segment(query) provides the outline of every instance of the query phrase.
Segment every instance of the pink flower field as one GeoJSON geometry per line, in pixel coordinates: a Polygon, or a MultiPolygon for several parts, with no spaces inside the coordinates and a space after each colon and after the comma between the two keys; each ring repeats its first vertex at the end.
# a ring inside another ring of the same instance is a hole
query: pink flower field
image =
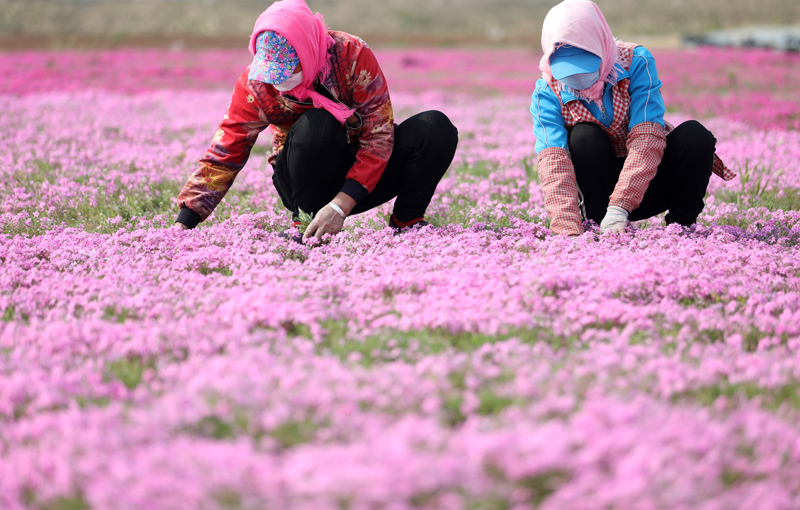
{"type": "Polygon", "coordinates": [[[670,122],[699,117],[718,139],[717,152],[739,176],[729,183],[712,177],[704,212],[693,230],[664,226],[663,217],[636,223],[624,235],[601,236],[595,227],[575,239],[551,234],[538,179],[529,106],[540,55],[526,50],[400,49],[376,51],[387,75],[398,120],[430,108],[443,110],[459,129],[459,150],[430,207],[428,220],[439,226],[395,236],[385,225],[392,204],[346,220],[344,232],[323,244],[296,245],[277,236],[290,222],[272,185],[268,134],[263,135],[230,193],[209,220],[193,231],[174,231],[175,196],[205,151],[227,106],[234,81],[249,60],[247,51],[154,51],[20,52],[0,54],[0,195],[0,508],[8,510],[249,510],[800,509],[800,78],[800,56],[756,50],[655,50],[670,122]]]}

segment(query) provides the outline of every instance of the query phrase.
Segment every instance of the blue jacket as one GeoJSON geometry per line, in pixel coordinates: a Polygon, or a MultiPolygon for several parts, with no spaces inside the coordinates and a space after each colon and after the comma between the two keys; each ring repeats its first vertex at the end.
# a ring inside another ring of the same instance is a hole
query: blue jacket
{"type": "MultiPolygon", "coordinates": [[[[665,106],[660,91],[662,84],[658,76],[653,56],[646,48],[639,46],[634,49],[630,70],[626,72],[618,63],[619,79],[630,78],[629,92],[631,97],[629,130],[643,122],[657,123],[664,127],[665,106]]],[[[558,147],[566,149],[568,137],[558,97],[552,90],[544,78],[540,78],[536,83],[530,110],[533,117],[536,140],[535,149],[537,153],[548,147],[558,147]]],[[[612,87],[607,86],[604,93],[602,109],[593,102],[581,101],[598,121],[607,127],[611,125],[613,118],[612,87]]],[[[561,92],[562,100],[565,104],[576,99],[569,89],[561,92]]]]}

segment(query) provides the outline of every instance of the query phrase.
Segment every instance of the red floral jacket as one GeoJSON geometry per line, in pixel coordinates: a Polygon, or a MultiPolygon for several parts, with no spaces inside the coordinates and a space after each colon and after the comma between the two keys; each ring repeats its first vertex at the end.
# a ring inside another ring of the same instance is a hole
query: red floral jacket
{"type": "MultiPolygon", "coordinates": [[[[272,135],[273,150],[267,159],[273,166],[283,146],[290,128],[302,114],[314,106],[309,102],[297,102],[280,95],[274,87],[266,83],[248,80],[248,68],[241,75],[235,85],[231,102],[208,150],[182,189],[177,199],[179,207],[188,207],[205,220],[224,197],[239,172],[245,165],[259,133],[269,126],[272,135]]],[[[386,81],[373,53],[365,42],[357,37],[343,32],[329,31],[336,43],[328,50],[332,70],[324,83],[335,97],[350,108],[354,108],[363,120],[358,141],[359,147],[355,163],[347,175],[347,179],[357,182],[364,190],[356,200],[371,192],[381,177],[392,152],[394,140],[394,126],[393,111],[386,81]]],[[[348,189],[353,190],[352,182],[348,189]]]]}

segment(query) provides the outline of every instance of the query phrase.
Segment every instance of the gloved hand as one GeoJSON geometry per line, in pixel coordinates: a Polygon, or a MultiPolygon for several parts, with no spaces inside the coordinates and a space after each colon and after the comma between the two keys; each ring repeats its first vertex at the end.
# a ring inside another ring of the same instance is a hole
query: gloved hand
{"type": "Polygon", "coordinates": [[[303,238],[315,237],[320,240],[324,234],[336,235],[342,230],[345,218],[341,215],[329,204],[318,211],[311,222],[306,229],[303,238]]]}
{"type": "Polygon", "coordinates": [[[605,216],[600,225],[601,233],[612,232],[622,232],[624,231],[629,213],[623,208],[616,206],[609,206],[605,216]]]}

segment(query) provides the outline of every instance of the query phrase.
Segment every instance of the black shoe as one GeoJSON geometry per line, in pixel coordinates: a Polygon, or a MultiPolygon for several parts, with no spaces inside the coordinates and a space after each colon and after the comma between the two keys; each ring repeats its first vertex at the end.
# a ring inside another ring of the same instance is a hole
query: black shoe
{"type": "Polygon", "coordinates": [[[418,222],[408,226],[402,228],[397,226],[395,222],[394,215],[389,218],[388,225],[389,227],[395,230],[399,233],[411,229],[418,229],[427,226],[432,225],[423,219],[418,222]]]}
{"type": "Polygon", "coordinates": [[[303,244],[302,240],[303,234],[298,232],[297,227],[302,224],[299,222],[294,222],[292,228],[287,229],[277,234],[282,239],[294,241],[299,244],[303,244]]]}

